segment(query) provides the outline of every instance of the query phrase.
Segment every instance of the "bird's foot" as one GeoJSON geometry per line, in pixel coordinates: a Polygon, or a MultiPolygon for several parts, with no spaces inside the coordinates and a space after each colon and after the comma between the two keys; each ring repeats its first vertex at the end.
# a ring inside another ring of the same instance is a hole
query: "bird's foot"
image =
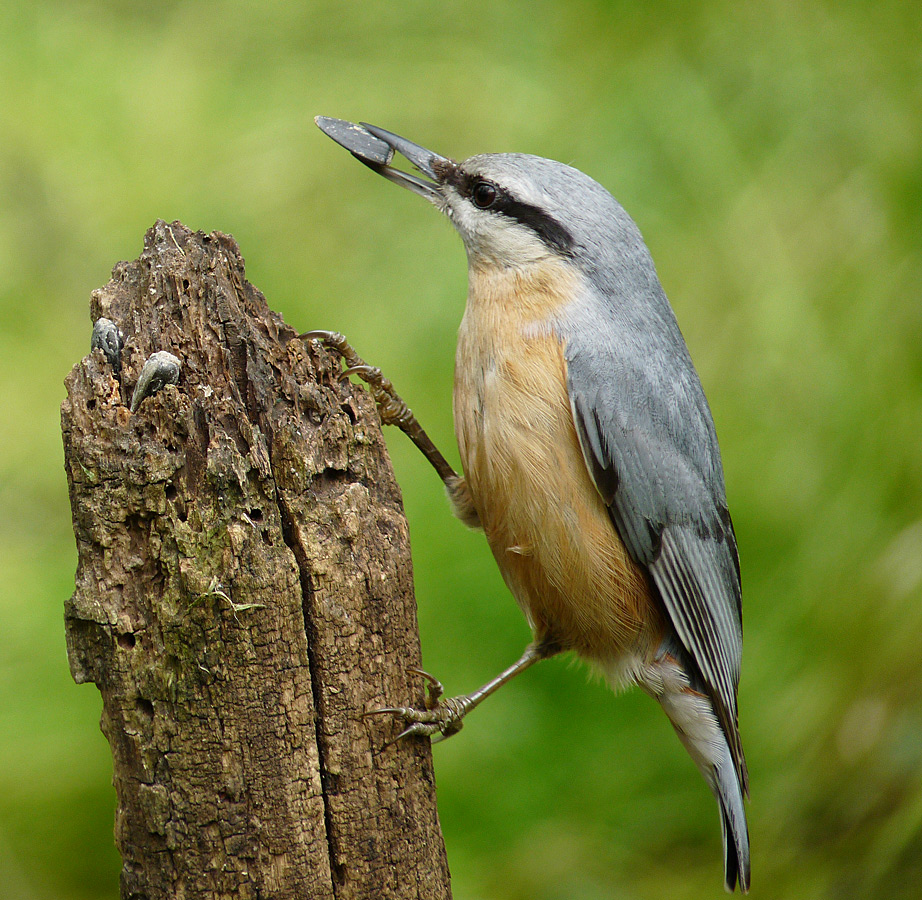
{"type": "Polygon", "coordinates": [[[364,715],[392,715],[408,725],[398,735],[387,742],[384,746],[389,746],[406,737],[414,736],[433,737],[433,743],[443,740],[457,733],[463,726],[463,717],[474,705],[470,697],[464,696],[442,699],[444,690],[442,685],[435,677],[421,669],[411,666],[407,671],[421,676],[427,680],[424,708],[406,707],[387,707],[370,710],[364,715]]]}
{"type": "Polygon", "coordinates": [[[347,366],[339,375],[339,381],[348,379],[352,375],[356,375],[368,386],[377,406],[382,423],[386,425],[395,425],[403,430],[416,423],[413,413],[396,392],[391,381],[384,376],[380,368],[367,364],[355,351],[342,333],[317,330],[297,335],[301,340],[317,340],[337,351],[347,366]]]}
{"type": "Polygon", "coordinates": [[[347,367],[339,375],[341,381],[354,374],[367,384],[378,409],[382,424],[396,426],[408,436],[426,457],[450,491],[459,477],[422,428],[410,409],[396,392],[391,381],[383,375],[379,368],[366,363],[356,352],[341,333],[316,330],[297,335],[301,340],[316,340],[333,349],[340,354],[347,367]]]}

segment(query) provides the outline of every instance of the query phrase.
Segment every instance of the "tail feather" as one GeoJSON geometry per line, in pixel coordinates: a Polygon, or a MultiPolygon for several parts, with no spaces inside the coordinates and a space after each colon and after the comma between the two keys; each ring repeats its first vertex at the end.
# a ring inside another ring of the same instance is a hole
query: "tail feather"
{"type": "Polygon", "coordinates": [[[725,746],[725,760],[713,768],[713,780],[704,773],[720,805],[725,867],[725,886],[728,892],[732,892],[738,883],[742,893],[747,893],[750,885],[750,854],[748,830],[743,803],[743,796],[739,780],[732,764],[729,747],[725,746]]]}
{"type": "Polygon", "coordinates": [[[659,701],[680,739],[704,777],[719,802],[724,849],[725,887],[730,893],[738,886],[743,893],[748,892],[750,884],[750,853],[748,831],[743,799],[746,779],[745,761],[740,757],[739,765],[735,764],[729,741],[717,719],[712,702],[706,694],[694,688],[685,670],[672,655],[664,655],[639,673],[638,681],[641,687],[659,701]]]}

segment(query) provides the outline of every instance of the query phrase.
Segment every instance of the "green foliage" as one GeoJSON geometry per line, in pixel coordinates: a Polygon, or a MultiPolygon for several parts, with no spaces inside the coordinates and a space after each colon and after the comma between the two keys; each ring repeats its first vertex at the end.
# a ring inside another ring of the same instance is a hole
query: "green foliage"
{"type": "MultiPolygon", "coordinates": [[[[586,0],[269,4],[231,0],[147,3],[53,1],[5,5],[0,38],[0,407],[0,894],[26,900],[93,900],[117,895],[109,750],[97,729],[98,693],[69,681],[61,614],[76,567],[57,418],[64,375],[89,347],[88,297],[116,261],[137,256],[144,230],[158,217],[234,234],[247,257],[249,277],[295,327],[339,329],[395,382],[439,445],[454,453],[450,409],[453,344],[467,283],[462,245],[433,209],[366,171],[313,128],[315,113],[374,122],[457,158],[488,150],[520,150],[570,161],[612,189],[645,233],[709,394],[720,434],[744,567],[745,645],[741,722],[752,771],[753,894],[763,897],[915,897],[922,882],[922,458],[919,427],[922,404],[922,15],[904,2],[629,3],[586,0]]],[[[564,659],[534,668],[475,713],[461,735],[436,748],[441,813],[458,900],[542,900],[719,896],[721,880],[719,819],[712,798],[653,703],[635,692],[617,698],[564,659]]],[[[528,635],[481,538],[452,520],[436,478],[400,434],[388,435],[412,528],[425,662],[455,693],[475,687],[517,656],[528,635]]]]}

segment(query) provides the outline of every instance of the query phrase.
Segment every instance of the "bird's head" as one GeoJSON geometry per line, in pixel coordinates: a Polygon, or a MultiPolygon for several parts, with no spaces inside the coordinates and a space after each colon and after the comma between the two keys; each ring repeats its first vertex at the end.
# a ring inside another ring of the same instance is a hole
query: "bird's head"
{"type": "Polygon", "coordinates": [[[320,116],[315,121],[325,133],[377,173],[427,199],[447,215],[463,239],[471,265],[517,268],[558,258],[585,270],[592,265],[594,256],[626,238],[640,239],[633,222],[607,191],[587,175],[563,163],[526,154],[511,153],[475,155],[459,163],[383,129],[364,123],[360,125],[320,116]],[[408,160],[424,178],[391,165],[396,152],[408,160]]]}

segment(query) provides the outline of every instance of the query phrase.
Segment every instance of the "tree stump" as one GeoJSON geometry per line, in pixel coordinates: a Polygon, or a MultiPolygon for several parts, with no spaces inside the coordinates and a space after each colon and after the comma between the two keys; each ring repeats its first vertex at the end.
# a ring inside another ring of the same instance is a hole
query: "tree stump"
{"type": "Polygon", "coordinates": [[[120,373],[95,349],[68,375],[62,413],[65,460],[79,557],[75,592],[66,606],[67,647],[74,680],[95,682],[103,697],[102,729],[112,747],[117,804],[115,834],[122,860],[122,898],[426,898],[450,898],[449,877],[435,803],[435,785],[428,741],[413,739],[385,747],[396,726],[384,717],[362,717],[369,708],[422,700],[422,685],[405,671],[420,660],[407,525],[372,401],[362,388],[338,381],[339,361],[315,345],[305,345],[245,279],[243,259],[233,239],[158,221],[147,234],[140,259],[116,265],[109,285],[92,293],[91,315],[116,321],[126,338],[120,373]],[[148,355],[166,349],[181,360],[181,377],[129,411],[130,392],[148,355]]]}

